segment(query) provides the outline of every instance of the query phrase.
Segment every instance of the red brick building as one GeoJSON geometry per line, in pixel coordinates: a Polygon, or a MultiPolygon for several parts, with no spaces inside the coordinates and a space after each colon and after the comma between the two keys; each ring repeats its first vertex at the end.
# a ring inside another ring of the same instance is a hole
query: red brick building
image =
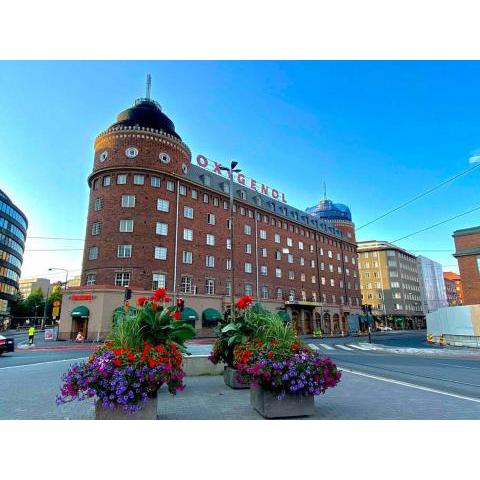
{"type": "Polygon", "coordinates": [[[456,251],[454,255],[457,259],[463,286],[464,300],[465,305],[480,304],[480,226],[455,231],[453,235],[456,251]]]}
{"type": "MultiPolygon", "coordinates": [[[[218,170],[218,164],[198,154],[192,163],[190,150],[177,133],[173,123],[162,111],[157,103],[149,99],[140,99],[130,108],[120,113],[116,122],[96,138],[93,170],[88,179],[90,194],[86,237],[82,271],[82,291],[127,286],[135,291],[150,291],[162,285],[173,295],[182,295],[204,321],[208,320],[205,310],[216,309],[221,315],[228,306],[231,284],[229,205],[229,179],[218,170]]],[[[360,296],[354,231],[348,236],[337,228],[285,203],[285,195],[266,185],[239,175],[234,178],[235,252],[235,295],[251,294],[269,310],[288,313],[301,331],[308,332],[320,327],[327,333],[347,332],[346,315],[360,312],[360,296]]]]}
{"type": "Polygon", "coordinates": [[[448,303],[450,307],[451,306],[463,305],[464,300],[462,283],[461,276],[453,272],[444,272],[444,279],[446,290],[448,303]]]}

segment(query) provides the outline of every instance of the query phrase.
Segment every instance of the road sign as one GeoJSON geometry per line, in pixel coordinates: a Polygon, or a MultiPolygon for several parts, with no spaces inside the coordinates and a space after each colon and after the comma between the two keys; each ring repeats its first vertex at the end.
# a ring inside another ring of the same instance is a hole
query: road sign
{"type": "Polygon", "coordinates": [[[45,340],[53,340],[54,336],[54,330],[52,329],[45,329],[45,340]]]}

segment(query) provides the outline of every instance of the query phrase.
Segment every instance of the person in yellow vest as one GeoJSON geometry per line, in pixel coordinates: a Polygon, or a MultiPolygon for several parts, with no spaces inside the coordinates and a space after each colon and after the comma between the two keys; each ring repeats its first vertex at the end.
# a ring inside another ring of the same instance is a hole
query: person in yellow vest
{"type": "Polygon", "coordinates": [[[35,332],[35,327],[33,326],[31,326],[28,330],[29,345],[32,345],[33,343],[35,332]]]}

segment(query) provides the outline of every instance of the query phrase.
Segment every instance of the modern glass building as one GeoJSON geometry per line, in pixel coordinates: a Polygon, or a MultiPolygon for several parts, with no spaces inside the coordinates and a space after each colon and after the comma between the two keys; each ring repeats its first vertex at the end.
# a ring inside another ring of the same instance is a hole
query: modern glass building
{"type": "Polygon", "coordinates": [[[28,225],[28,220],[24,213],[17,207],[13,203],[9,197],[0,189],[0,317],[9,313],[9,303],[15,299],[19,288],[19,281],[28,225]]]}
{"type": "Polygon", "coordinates": [[[444,307],[448,306],[447,294],[444,280],[442,266],[441,264],[423,256],[417,256],[417,262],[418,274],[420,281],[421,292],[423,309],[425,314],[432,312],[444,307]]]}

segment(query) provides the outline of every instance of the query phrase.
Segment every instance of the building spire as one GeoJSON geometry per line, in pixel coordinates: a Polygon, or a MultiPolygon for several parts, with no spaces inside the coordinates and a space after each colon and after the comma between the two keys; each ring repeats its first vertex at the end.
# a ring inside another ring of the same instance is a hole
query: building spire
{"type": "Polygon", "coordinates": [[[327,199],[326,188],[326,182],[323,182],[324,198],[322,199],[326,200],[327,199]]]}
{"type": "Polygon", "coordinates": [[[150,100],[151,90],[151,76],[148,72],[146,80],[146,97],[149,101],[150,100]]]}

